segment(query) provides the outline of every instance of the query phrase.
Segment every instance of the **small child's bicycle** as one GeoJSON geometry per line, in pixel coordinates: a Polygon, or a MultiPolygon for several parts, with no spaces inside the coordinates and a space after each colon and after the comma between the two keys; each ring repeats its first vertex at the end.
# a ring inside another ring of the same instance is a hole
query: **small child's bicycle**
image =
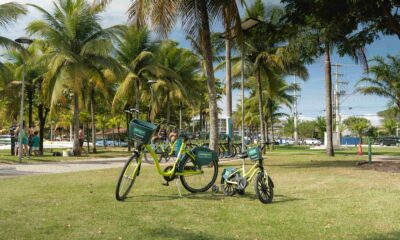
{"type": "MultiPolygon", "coordinates": [[[[243,161],[242,168],[237,169],[233,167],[229,167],[224,169],[222,174],[221,181],[221,188],[224,195],[231,196],[235,195],[237,193],[241,195],[245,194],[245,189],[253,179],[255,177],[254,185],[255,193],[259,200],[263,203],[271,203],[273,199],[274,195],[274,184],[272,180],[264,167],[262,154],[262,150],[264,149],[267,144],[263,144],[263,148],[257,147],[249,148],[246,153],[243,153],[238,155],[243,161]],[[248,156],[253,162],[257,162],[250,168],[250,170],[246,172],[245,165],[245,160],[248,156]]],[[[218,192],[218,187],[214,185],[213,190],[214,192],[218,192]]]]}
{"type": "Polygon", "coordinates": [[[181,143],[176,160],[173,165],[168,166],[163,170],[161,169],[158,156],[149,144],[151,137],[158,127],[154,124],[138,120],[132,120],[129,127],[129,138],[133,139],[138,145],[131,156],[126,163],[121,172],[117,183],[115,195],[118,201],[122,201],[126,199],[132,187],[137,176],[139,176],[145,150],[152,156],[156,168],[159,174],[163,176],[166,181],[165,185],[176,179],[176,183],[178,187],[178,177],[182,184],[185,189],[192,193],[205,192],[213,186],[217,178],[218,172],[218,158],[215,152],[203,147],[196,147],[190,150],[186,149],[185,138],[181,136],[181,143]]]}

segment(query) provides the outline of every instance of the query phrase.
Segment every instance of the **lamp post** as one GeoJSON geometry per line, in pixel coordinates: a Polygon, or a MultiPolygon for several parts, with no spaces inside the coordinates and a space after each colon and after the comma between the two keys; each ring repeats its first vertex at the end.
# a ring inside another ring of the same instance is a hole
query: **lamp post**
{"type": "MultiPolygon", "coordinates": [[[[244,143],[244,66],[245,52],[245,48],[244,39],[241,44],[241,105],[242,107],[241,111],[242,115],[241,120],[241,135],[242,149],[244,149],[245,148],[244,143]]],[[[261,21],[255,18],[248,18],[241,22],[241,28],[242,32],[248,31],[256,26],[261,23],[261,21]]],[[[237,34],[229,34],[226,32],[221,35],[222,38],[229,38],[233,39],[237,37],[237,34]]],[[[233,99],[226,99],[229,100],[227,104],[228,104],[228,108],[233,103],[229,103],[233,99]]],[[[229,32],[234,33],[233,29],[229,32]]]]}
{"type": "MultiPolygon", "coordinates": [[[[24,52],[22,57],[23,65],[22,84],[21,91],[20,118],[20,123],[19,132],[18,134],[19,136],[24,127],[24,119],[23,121],[24,115],[24,108],[23,110],[24,105],[24,101],[25,81],[25,76],[26,72],[25,61],[25,54],[24,52]]],[[[22,38],[15,39],[15,41],[23,46],[25,45],[28,46],[33,42],[33,40],[26,37],[20,37],[22,38]]],[[[22,153],[23,149],[22,142],[22,133],[20,138],[18,135],[19,153],[19,162],[23,161],[22,160],[22,153]]]]}
{"type": "Polygon", "coordinates": [[[151,106],[153,102],[153,90],[152,85],[157,82],[154,80],[150,80],[146,82],[150,85],[151,98],[149,104],[148,110],[147,121],[150,122],[151,108],[151,106]]]}

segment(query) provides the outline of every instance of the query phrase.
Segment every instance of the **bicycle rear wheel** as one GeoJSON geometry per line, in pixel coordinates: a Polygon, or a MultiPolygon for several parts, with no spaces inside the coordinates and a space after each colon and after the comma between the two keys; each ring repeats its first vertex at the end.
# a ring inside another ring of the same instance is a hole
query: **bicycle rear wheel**
{"type": "Polygon", "coordinates": [[[190,157],[186,157],[186,158],[182,160],[183,167],[184,171],[196,171],[196,173],[192,175],[180,175],[180,179],[185,189],[193,193],[204,192],[211,188],[214,184],[217,178],[218,172],[218,164],[217,160],[213,160],[209,165],[200,167],[196,165],[190,157]]]}
{"type": "Polygon", "coordinates": [[[126,163],[121,172],[118,181],[116,188],[115,196],[118,201],[124,201],[127,197],[130,191],[133,186],[135,180],[139,173],[140,169],[140,164],[138,164],[138,156],[135,152],[129,159],[126,163]]]}

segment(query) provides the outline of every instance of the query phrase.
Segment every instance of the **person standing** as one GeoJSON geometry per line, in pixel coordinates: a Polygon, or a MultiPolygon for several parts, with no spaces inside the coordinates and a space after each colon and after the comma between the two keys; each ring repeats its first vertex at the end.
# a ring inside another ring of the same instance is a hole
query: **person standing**
{"type": "Polygon", "coordinates": [[[39,139],[38,132],[39,131],[35,131],[32,139],[32,146],[33,154],[35,155],[39,155],[40,137],[39,139]]]}
{"type": "MultiPolygon", "coordinates": [[[[27,129],[25,129],[25,121],[23,121],[23,128],[21,129],[18,127],[16,131],[18,138],[18,146],[19,148],[19,144],[22,143],[22,155],[24,155],[26,156],[28,152],[28,142],[27,129]]],[[[18,155],[19,149],[17,152],[16,150],[16,155],[18,155]]]]}
{"type": "Polygon", "coordinates": [[[80,151],[82,152],[86,151],[83,149],[84,139],[84,133],[82,125],[81,127],[80,125],[78,135],[79,139],[80,151]]]}
{"type": "Polygon", "coordinates": [[[10,127],[9,131],[10,135],[11,147],[11,155],[13,156],[15,155],[16,139],[16,127],[14,123],[12,123],[12,125],[10,127]]]}

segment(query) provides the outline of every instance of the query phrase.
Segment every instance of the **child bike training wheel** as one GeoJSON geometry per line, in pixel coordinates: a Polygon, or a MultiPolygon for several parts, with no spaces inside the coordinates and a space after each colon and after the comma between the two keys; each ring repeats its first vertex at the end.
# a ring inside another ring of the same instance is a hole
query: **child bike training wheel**
{"type": "Polygon", "coordinates": [[[138,159],[138,158],[137,154],[133,154],[129,159],[123,168],[120,174],[116,188],[115,196],[118,201],[122,201],[126,199],[133,185],[136,178],[139,174],[140,169],[140,165],[137,163],[138,159]]]}
{"type": "Polygon", "coordinates": [[[273,190],[274,186],[272,181],[270,177],[268,175],[268,179],[267,181],[266,176],[263,172],[259,172],[256,177],[254,184],[255,191],[256,195],[261,202],[265,204],[270,203],[272,202],[274,194],[273,190]]]}
{"type": "Polygon", "coordinates": [[[218,161],[215,159],[210,162],[210,164],[199,167],[194,162],[190,157],[187,157],[182,160],[181,164],[183,172],[188,171],[195,171],[196,173],[188,175],[180,175],[180,179],[184,188],[188,191],[193,193],[204,192],[211,188],[214,184],[217,178],[218,172],[218,161]]]}

